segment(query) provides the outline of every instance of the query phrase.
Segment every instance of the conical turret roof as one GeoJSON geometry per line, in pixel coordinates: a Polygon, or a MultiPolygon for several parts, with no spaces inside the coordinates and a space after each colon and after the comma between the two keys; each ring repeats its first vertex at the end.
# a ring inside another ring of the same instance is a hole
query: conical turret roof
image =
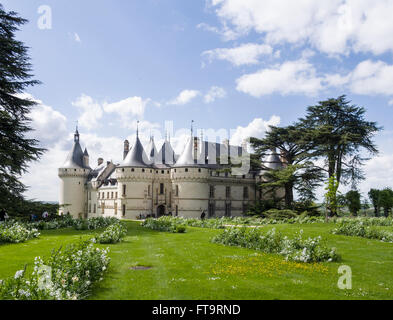
{"type": "Polygon", "coordinates": [[[158,155],[158,163],[162,164],[166,164],[171,165],[175,164],[175,153],[168,139],[166,139],[160,150],[159,154],[158,155]]]}
{"type": "Polygon", "coordinates": [[[279,156],[279,155],[275,149],[273,149],[271,154],[267,156],[265,160],[264,159],[263,164],[266,168],[274,170],[279,169],[283,167],[283,165],[279,156]]]}
{"type": "Polygon", "coordinates": [[[131,150],[127,155],[123,162],[121,164],[122,167],[146,167],[150,165],[150,162],[140,141],[138,133],[134,144],[131,150]]]}
{"type": "Polygon", "coordinates": [[[157,161],[158,157],[158,153],[155,144],[153,136],[152,138],[151,136],[150,141],[147,150],[147,156],[151,164],[155,164],[157,161]]]}
{"type": "Polygon", "coordinates": [[[84,158],[84,153],[80,145],[79,140],[79,133],[77,129],[74,135],[74,143],[72,148],[68,155],[64,164],[62,167],[68,169],[68,168],[77,169],[92,169],[89,167],[84,165],[83,156],[84,158]]]}
{"type": "Polygon", "coordinates": [[[176,164],[177,167],[186,166],[195,166],[196,164],[194,158],[194,138],[191,136],[188,140],[188,141],[184,149],[184,150],[177,161],[176,164]]]}

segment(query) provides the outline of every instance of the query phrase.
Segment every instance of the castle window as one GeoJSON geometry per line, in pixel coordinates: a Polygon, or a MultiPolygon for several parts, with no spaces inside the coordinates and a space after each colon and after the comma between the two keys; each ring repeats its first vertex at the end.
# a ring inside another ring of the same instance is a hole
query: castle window
{"type": "Polygon", "coordinates": [[[200,167],[198,170],[199,174],[201,171],[200,167]]]}
{"type": "Polygon", "coordinates": [[[94,204],[93,209],[93,213],[96,213],[96,204],[94,204]]]}
{"type": "Polygon", "coordinates": [[[214,198],[215,196],[215,190],[214,186],[210,186],[209,194],[210,198],[214,198]]]}
{"type": "Polygon", "coordinates": [[[123,192],[123,196],[126,196],[126,185],[124,185],[122,186],[123,190],[122,189],[123,192]]]}
{"type": "Polygon", "coordinates": [[[179,195],[179,187],[180,186],[176,185],[176,189],[175,194],[177,198],[179,195]]]}
{"type": "Polygon", "coordinates": [[[164,184],[162,183],[160,183],[160,193],[161,195],[164,194],[164,184]]]}
{"type": "Polygon", "coordinates": [[[231,187],[227,186],[226,189],[226,198],[230,198],[231,196],[231,187]]]}
{"type": "Polygon", "coordinates": [[[122,209],[122,216],[125,217],[126,213],[126,206],[127,205],[123,204],[122,209]]]}
{"type": "Polygon", "coordinates": [[[248,209],[248,204],[244,203],[243,204],[243,210],[242,210],[244,214],[247,213],[248,209]]]}
{"type": "Polygon", "coordinates": [[[122,168],[122,172],[126,171],[124,170],[126,169],[122,168]]]}
{"type": "Polygon", "coordinates": [[[151,194],[151,187],[149,184],[148,189],[148,196],[152,195],[151,194]]]}
{"type": "Polygon", "coordinates": [[[163,169],[161,172],[161,174],[164,174],[165,173],[163,169]]]}
{"type": "Polygon", "coordinates": [[[145,171],[145,169],[142,169],[143,174],[145,171]]]}
{"type": "Polygon", "coordinates": [[[249,192],[248,187],[244,187],[243,191],[243,195],[244,199],[248,199],[249,197],[249,192]]]}
{"type": "Polygon", "coordinates": [[[131,172],[135,172],[135,169],[133,168],[132,167],[131,172]]]}
{"type": "Polygon", "coordinates": [[[174,172],[176,173],[177,171],[175,168],[174,172]]]}
{"type": "Polygon", "coordinates": [[[111,191],[111,197],[113,200],[114,195],[113,191],[112,193],[111,191]]]}
{"type": "Polygon", "coordinates": [[[188,168],[187,169],[186,167],[185,172],[188,172],[188,168]]]}
{"type": "Polygon", "coordinates": [[[107,193],[107,199],[111,198],[110,197],[110,193],[108,191],[107,193]]]}
{"type": "Polygon", "coordinates": [[[229,203],[225,204],[225,215],[226,217],[230,217],[231,215],[231,205],[232,204],[229,203]]]}
{"type": "Polygon", "coordinates": [[[117,200],[118,196],[118,192],[115,193],[115,197],[117,200]]]}
{"type": "Polygon", "coordinates": [[[117,215],[117,204],[115,201],[114,206],[114,214],[117,215]]]}
{"type": "Polygon", "coordinates": [[[167,173],[168,174],[171,172],[168,170],[167,173]]]}

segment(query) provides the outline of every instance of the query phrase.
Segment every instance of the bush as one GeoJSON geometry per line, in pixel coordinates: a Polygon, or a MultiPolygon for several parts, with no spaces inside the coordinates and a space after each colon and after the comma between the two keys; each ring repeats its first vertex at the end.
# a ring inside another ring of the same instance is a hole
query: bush
{"type": "Polygon", "coordinates": [[[37,229],[33,228],[29,229],[21,224],[13,222],[6,223],[0,224],[0,243],[19,243],[24,242],[30,239],[39,237],[40,234],[37,229]]]}
{"type": "Polygon", "coordinates": [[[150,218],[145,220],[142,224],[143,227],[148,228],[154,230],[167,232],[178,233],[183,233],[187,230],[185,230],[184,222],[182,219],[173,218],[169,217],[162,217],[158,219],[156,219],[150,218]],[[183,226],[184,228],[178,228],[179,226],[183,226]]]}
{"type": "Polygon", "coordinates": [[[93,217],[95,218],[73,220],[73,225],[76,230],[93,230],[103,228],[105,228],[113,224],[115,224],[119,222],[120,221],[116,218],[112,217],[93,217]]]}
{"type": "Polygon", "coordinates": [[[266,253],[273,253],[283,255],[287,261],[310,262],[338,261],[340,258],[337,254],[334,248],[331,249],[321,244],[321,237],[304,239],[302,237],[302,230],[294,239],[290,239],[277,232],[273,229],[265,234],[254,228],[232,228],[226,230],[212,239],[212,242],[230,246],[237,246],[256,250],[260,250],[266,253]]]}
{"type": "Polygon", "coordinates": [[[265,218],[274,219],[282,219],[293,218],[297,217],[296,211],[295,213],[294,211],[287,209],[280,210],[276,209],[271,209],[262,213],[265,218]]]}
{"type": "Polygon", "coordinates": [[[107,244],[112,244],[120,242],[127,234],[127,229],[123,224],[119,222],[110,226],[103,232],[92,239],[94,243],[107,244]]]}
{"type": "Polygon", "coordinates": [[[96,248],[89,242],[81,242],[81,243],[69,245],[64,249],[54,250],[49,258],[44,260],[39,257],[35,257],[34,270],[28,277],[26,274],[26,269],[16,272],[15,276],[0,282],[0,299],[5,300],[79,300],[87,297],[93,284],[101,280],[109,264],[108,250],[96,248]]]}
{"type": "Polygon", "coordinates": [[[332,230],[332,233],[340,235],[353,236],[361,237],[371,239],[376,239],[384,242],[388,242],[393,243],[393,233],[381,230],[364,225],[366,224],[361,220],[343,220],[338,223],[338,227],[332,230]]]}

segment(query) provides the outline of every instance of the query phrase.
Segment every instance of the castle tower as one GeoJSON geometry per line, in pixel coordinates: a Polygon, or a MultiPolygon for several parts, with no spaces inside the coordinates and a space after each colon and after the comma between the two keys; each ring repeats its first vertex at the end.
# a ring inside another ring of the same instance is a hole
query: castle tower
{"type": "MultiPolygon", "coordinates": [[[[191,135],[182,153],[172,170],[172,179],[175,190],[175,204],[179,216],[188,217],[200,217],[201,213],[204,209],[207,214],[208,209],[209,191],[209,186],[208,182],[209,176],[209,169],[203,164],[198,164],[197,162],[195,151],[195,140],[191,132],[191,135]]],[[[204,162],[204,155],[202,158],[199,162],[204,162]]]]}
{"type": "Polygon", "coordinates": [[[118,183],[118,187],[120,198],[121,217],[128,219],[136,219],[141,213],[146,214],[151,213],[152,209],[152,204],[151,197],[153,188],[152,183],[154,174],[150,162],[149,158],[144,149],[139,138],[139,133],[137,129],[136,139],[132,148],[128,153],[126,157],[116,170],[116,175],[118,183]]]}
{"type": "Polygon", "coordinates": [[[74,143],[72,148],[67,157],[65,162],[61,168],[59,168],[58,174],[61,180],[60,187],[60,196],[59,200],[60,210],[60,214],[70,214],[75,218],[84,217],[87,212],[87,195],[85,187],[86,182],[91,169],[89,166],[89,156],[86,149],[84,153],[79,142],[80,135],[77,128],[74,137],[74,143]]]}

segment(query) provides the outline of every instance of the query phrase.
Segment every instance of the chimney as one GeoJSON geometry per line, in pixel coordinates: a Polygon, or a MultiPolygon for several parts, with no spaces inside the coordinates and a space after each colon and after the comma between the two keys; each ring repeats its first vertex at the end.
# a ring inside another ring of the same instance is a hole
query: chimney
{"type": "Polygon", "coordinates": [[[99,158],[98,161],[98,165],[99,167],[102,163],[103,165],[104,160],[101,158],[99,158]]]}
{"type": "Polygon", "coordinates": [[[123,160],[125,159],[129,151],[129,142],[130,141],[126,140],[124,142],[124,149],[123,156],[123,160]]]}

